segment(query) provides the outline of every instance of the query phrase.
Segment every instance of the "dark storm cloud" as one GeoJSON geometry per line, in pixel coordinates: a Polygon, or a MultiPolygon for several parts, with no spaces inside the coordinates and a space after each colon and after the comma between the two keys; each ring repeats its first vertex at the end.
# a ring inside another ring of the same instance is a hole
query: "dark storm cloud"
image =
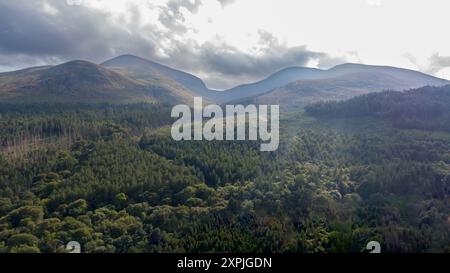
{"type": "Polygon", "coordinates": [[[66,49],[66,44],[71,41],[61,29],[58,29],[57,25],[48,18],[41,16],[35,16],[34,11],[39,7],[36,7],[36,2],[26,3],[22,1],[2,1],[0,4],[0,49],[2,53],[26,53],[39,55],[40,54],[64,54],[66,49]]]}
{"type": "MultiPolygon", "coordinates": [[[[267,32],[259,31],[260,40],[256,54],[242,51],[219,39],[201,44],[189,37],[189,32],[195,31],[186,22],[183,12],[197,13],[202,4],[201,0],[190,1],[184,0],[169,0],[165,6],[154,7],[150,2],[145,7],[129,4],[127,12],[129,16],[117,18],[106,12],[88,8],[82,5],[72,6],[61,0],[14,0],[16,1],[0,0],[0,69],[24,67],[34,65],[53,64],[75,59],[82,59],[97,62],[123,54],[133,54],[148,58],[196,74],[202,75],[210,86],[217,88],[229,87],[240,82],[258,79],[285,67],[299,65],[305,65],[313,59],[323,66],[330,66],[343,60],[332,59],[326,54],[308,50],[305,46],[289,47],[267,32]],[[144,8],[158,9],[159,15],[156,22],[145,25],[140,24],[144,8]],[[44,9],[46,2],[49,8],[44,9]]],[[[229,4],[233,1],[218,1],[223,5],[229,4]]]]}
{"type": "Polygon", "coordinates": [[[16,1],[0,0],[0,55],[4,56],[0,60],[0,66],[7,59],[4,55],[10,56],[16,55],[20,56],[27,55],[34,58],[36,63],[46,59],[65,60],[80,58],[96,61],[106,58],[120,51],[130,50],[150,54],[154,51],[153,45],[139,35],[137,28],[135,33],[121,27],[120,22],[113,23],[108,14],[89,9],[82,6],[68,6],[65,1],[56,0],[42,1],[14,0],[16,1]],[[46,2],[55,10],[55,14],[50,14],[43,9],[46,2]]]}

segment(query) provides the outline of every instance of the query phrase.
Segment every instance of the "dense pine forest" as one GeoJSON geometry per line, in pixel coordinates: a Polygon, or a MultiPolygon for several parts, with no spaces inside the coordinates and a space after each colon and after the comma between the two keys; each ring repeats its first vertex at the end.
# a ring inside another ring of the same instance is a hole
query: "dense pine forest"
{"type": "Polygon", "coordinates": [[[421,89],[404,92],[386,92],[366,95],[342,102],[325,102],[311,105],[282,120],[282,145],[277,152],[265,153],[259,151],[259,143],[247,141],[212,141],[174,142],[170,135],[170,106],[161,104],[72,104],[0,105],[0,252],[64,252],[66,242],[79,241],[83,252],[297,252],[307,253],[328,252],[362,252],[370,240],[381,242],[383,252],[450,252],[450,87],[438,88],[426,87],[421,89]]]}

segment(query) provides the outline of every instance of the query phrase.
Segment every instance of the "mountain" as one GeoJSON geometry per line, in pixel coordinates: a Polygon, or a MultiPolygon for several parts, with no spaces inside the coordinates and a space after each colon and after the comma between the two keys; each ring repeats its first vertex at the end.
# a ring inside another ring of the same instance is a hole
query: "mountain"
{"type": "Polygon", "coordinates": [[[322,77],[324,71],[318,69],[302,67],[293,67],[284,69],[273,74],[267,78],[263,80],[253,83],[241,85],[225,91],[220,92],[220,95],[217,97],[220,102],[224,102],[237,100],[251,97],[266,93],[271,90],[285,85],[291,82],[299,80],[317,79],[322,77]]]}
{"type": "Polygon", "coordinates": [[[152,85],[148,85],[101,66],[85,61],[73,61],[59,65],[31,68],[23,70],[5,73],[0,73],[0,101],[5,102],[119,102],[138,101],[152,101],[183,102],[187,101],[187,97],[180,94],[178,90],[174,89],[163,83],[154,82],[152,85]]]}
{"type": "Polygon", "coordinates": [[[396,78],[400,80],[405,84],[399,88],[410,89],[425,86],[440,86],[445,85],[449,83],[449,81],[442,79],[420,72],[413,70],[394,67],[386,66],[367,65],[350,63],[347,63],[336,66],[331,69],[326,71],[326,77],[331,78],[340,76],[345,75],[359,73],[383,73],[391,76],[396,78]]]}
{"type": "Polygon", "coordinates": [[[295,107],[299,99],[303,99],[302,93],[313,93],[314,99],[346,99],[361,94],[389,89],[402,90],[430,85],[435,86],[441,86],[449,82],[444,80],[412,70],[383,66],[375,66],[356,64],[347,64],[339,65],[328,70],[303,67],[292,67],[281,70],[258,82],[242,85],[223,91],[210,90],[201,79],[193,75],[132,55],[123,55],[102,63],[103,66],[144,83],[151,84],[156,80],[166,82],[178,90],[186,89],[196,96],[201,96],[207,100],[222,104],[233,102],[252,101],[256,98],[262,96],[255,102],[269,102],[286,100],[288,108],[295,107]],[[288,99],[292,95],[292,100],[288,99]]]}
{"type": "Polygon", "coordinates": [[[38,102],[42,101],[79,102],[95,101],[100,102],[159,101],[174,104],[181,103],[192,104],[194,96],[202,96],[206,103],[213,102],[222,104],[234,102],[242,103],[247,102],[266,104],[280,104],[283,110],[294,110],[308,103],[323,100],[347,99],[358,95],[390,89],[403,90],[425,86],[441,86],[450,82],[417,71],[385,66],[374,66],[355,64],[343,64],[327,70],[301,67],[286,68],[258,82],[242,85],[223,91],[210,90],[200,78],[185,72],[132,55],[122,55],[98,65],[84,61],[74,61],[55,66],[43,66],[5,73],[0,73],[0,102],[38,102]]]}
{"type": "Polygon", "coordinates": [[[123,55],[104,62],[101,65],[107,68],[125,75],[136,80],[149,84],[153,84],[156,81],[163,81],[172,84],[177,89],[184,89],[195,95],[204,97],[205,99],[212,98],[216,92],[208,89],[205,84],[200,78],[185,72],[171,68],[155,62],[139,57],[131,55],[123,55]]]}
{"type": "MultiPolygon", "coordinates": [[[[280,104],[282,110],[287,111],[294,110],[313,102],[328,100],[339,100],[348,99],[359,95],[386,90],[405,90],[427,86],[442,86],[450,83],[448,81],[415,71],[392,67],[363,65],[357,64],[343,64],[335,67],[329,70],[305,70],[309,73],[290,74],[302,79],[296,80],[263,93],[263,91],[272,87],[270,77],[268,79],[258,83],[260,89],[255,91],[260,94],[242,100],[248,103],[265,104],[280,104]]],[[[283,79],[278,73],[277,78],[283,79]]],[[[284,79],[293,79],[286,76],[284,79]]],[[[283,82],[279,80],[279,85],[283,82]]]]}

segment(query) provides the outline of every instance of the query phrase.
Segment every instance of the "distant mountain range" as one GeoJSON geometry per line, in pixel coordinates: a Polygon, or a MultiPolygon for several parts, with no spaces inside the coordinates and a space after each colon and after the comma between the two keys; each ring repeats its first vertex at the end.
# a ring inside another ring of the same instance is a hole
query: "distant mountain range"
{"type": "Polygon", "coordinates": [[[246,100],[248,103],[265,104],[279,104],[284,111],[290,111],[314,102],[320,101],[343,100],[351,98],[359,95],[387,90],[407,90],[425,86],[443,86],[450,83],[447,81],[414,71],[388,67],[363,66],[359,65],[347,64],[323,72],[323,77],[313,79],[297,80],[280,87],[271,90],[265,94],[257,95],[246,100]]]}
{"type": "Polygon", "coordinates": [[[280,104],[283,110],[291,110],[319,100],[337,100],[350,98],[362,94],[386,90],[404,90],[426,86],[441,86],[449,84],[449,81],[411,70],[382,66],[373,66],[357,64],[343,64],[328,70],[300,67],[295,67],[284,69],[258,82],[242,85],[223,91],[210,90],[201,79],[191,74],[132,55],[122,55],[99,65],[84,61],[74,61],[59,65],[36,67],[12,72],[0,73],[0,102],[111,102],[156,101],[171,103],[192,103],[192,96],[203,96],[206,101],[224,104],[228,102],[248,102],[270,104],[280,104]]]}
{"type": "Polygon", "coordinates": [[[221,97],[220,100],[225,101],[229,99],[239,102],[262,104],[279,104],[283,110],[291,110],[319,100],[336,100],[347,99],[358,95],[386,90],[404,90],[427,86],[441,86],[449,84],[449,81],[432,76],[416,71],[392,67],[382,66],[374,66],[348,63],[336,66],[328,70],[322,70],[310,68],[295,67],[282,70],[259,82],[246,85],[239,86],[228,91],[227,97],[221,97]]]}

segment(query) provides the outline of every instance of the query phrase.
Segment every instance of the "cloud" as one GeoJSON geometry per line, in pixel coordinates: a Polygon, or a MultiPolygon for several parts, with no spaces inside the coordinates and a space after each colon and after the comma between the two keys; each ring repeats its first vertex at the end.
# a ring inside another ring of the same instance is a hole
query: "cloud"
{"type": "MultiPolygon", "coordinates": [[[[16,1],[0,0],[0,69],[24,67],[33,65],[54,64],[75,59],[81,59],[98,62],[123,54],[135,54],[200,76],[205,79],[208,85],[215,88],[228,88],[240,83],[259,79],[285,67],[306,65],[313,61],[321,67],[328,67],[343,61],[329,56],[325,53],[309,50],[306,45],[298,46],[288,46],[270,33],[262,30],[258,32],[259,41],[251,51],[243,51],[218,37],[212,41],[199,42],[190,35],[196,32],[185,17],[198,13],[205,0],[170,0],[159,6],[142,1],[128,1],[124,13],[119,16],[105,10],[91,7],[83,2],[78,5],[69,5],[66,1],[56,0],[14,0],[16,1]],[[149,10],[158,13],[154,20],[145,20],[149,10]]],[[[230,0],[217,0],[223,5],[233,4],[230,0]]]]}
{"type": "Polygon", "coordinates": [[[200,0],[195,0],[191,1],[185,0],[170,0],[166,5],[160,9],[159,21],[167,28],[174,32],[180,32],[184,33],[190,29],[186,25],[186,20],[184,14],[186,11],[194,14],[198,12],[200,5],[201,7],[202,1],[200,0]]]}
{"type": "Polygon", "coordinates": [[[30,62],[33,56],[36,63],[52,58],[54,60],[67,60],[79,58],[95,61],[106,58],[119,51],[127,50],[151,53],[155,48],[143,37],[120,26],[119,22],[115,22],[110,18],[110,14],[104,13],[81,6],[69,6],[63,1],[54,0],[48,1],[34,1],[18,0],[14,1],[0,0],[0,54],[4,56],[0,60],[0,64],[7,58],[3,55],[29,56],[30,62]],[[52,14],[48,14],[48,10],[53,10],[52,14]]]}
{"type": "Polygon", "coordinates": [[[167,50],[170,56],[171,63],[176,67],[190,71],[200,76],[205,80],[209,87],[219,89],[230,88],[242,83],[258,80],[286,67],[297,66],[306,66],[311,62],[317,63],[318,67],[329,67],[345,62],[340,58],[334,58],[324,53],[312,51],[305,46],[298,46],[290,47],[280,41],[274,36],[268,32],[264,31],[259,31],[259,43],[252,53],[245,52],[231,45],[218,37],[213,41],[208,41],[202,44],[197,43],[195,40],[173,41],[170,49],[167,50]]]}
{"type": "Polygon", "coordinates": [[[435,74],[441,71],[442,70],[450,67],[450,56],[442,56],[437,53],[434,53],[429,59],[430,65],[429,63],[428,72],[434,74],[435,74]]]}
{"type": "Polygon", "coordinates": [[[218,0],[218,2],[224,7],[232,4],[236,1],[234,0],[218,0]]]}
{"type": "Polygon", "coordinates": [[[290,47],[280,41],[270,33],[265,31],[259,30],[260,39],[258,46],[254,49],[256,54],[252,54],[241,51],[223,41],[208,42],[202,45],[196,51],[200,53],[195,57],[201,62],[197,64],[207,71],[212,71],[209,76],[211,82],[218,81],[217,79],[230,76],[249,81],[260,79],[286,67],[299,66],[306,66],[313,62],[317,63],[319,67],[330,67],[345,61],[343,59],[330,57],[326,53],[311,51],[305,45],[290,47]]]}
{"type": "Polygon", "coordinates": [[[450,56],[442,56],[438,53],[435,53],[425,60],[421,61],[414,55],[410,53],[405,53],[403,56],[413,64],[418,70],[423,72],[429,74],[444,78],[448,78],[448,74],[445,70],[450,68],[450,56]]]}

